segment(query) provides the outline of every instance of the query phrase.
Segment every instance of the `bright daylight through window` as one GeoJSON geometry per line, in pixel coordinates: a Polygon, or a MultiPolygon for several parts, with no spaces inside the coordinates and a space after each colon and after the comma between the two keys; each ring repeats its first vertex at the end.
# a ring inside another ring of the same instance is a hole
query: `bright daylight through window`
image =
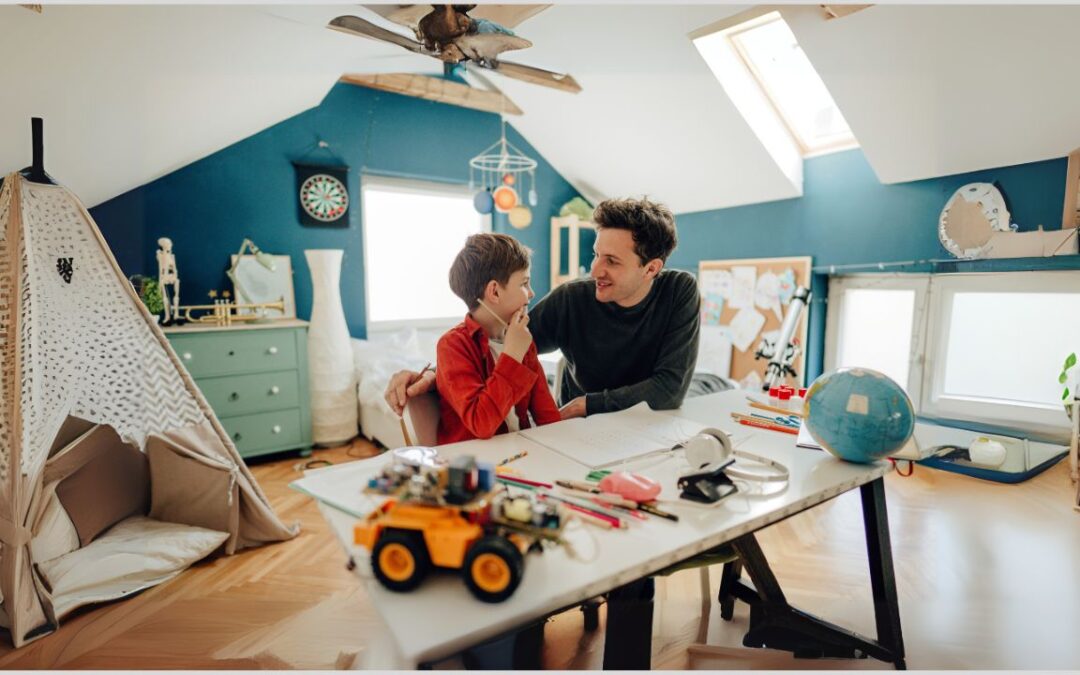
{"type": "Polygon", "coordinates": [[[465,313],[465,305],[449,289],[447,275],[454,257],[462,247],[467,236],[488,229],[487,218],[477,214],[468,191],[452,186],[378,178],[364,177],[362,194],[367,315],[369,327],[391,328],[402,325],[427,326],[447,325],[460,319],[465,313]]]}
{"type": "MultiPolygon", "coordinates": [[[[857,143],[845,119],[788,25],[778,12],[772,12],[724,30],[695,39],[694,43],[714,73],[733,97],[741,95],[739,85],[740,75],[730,71],[735,67],[745,68],[752,76],[761,92],[771,105],[805,155],[855,147],[857,143]]],[[[746,114],[755,108],[736,101],[736,105],[746,114]]]]}

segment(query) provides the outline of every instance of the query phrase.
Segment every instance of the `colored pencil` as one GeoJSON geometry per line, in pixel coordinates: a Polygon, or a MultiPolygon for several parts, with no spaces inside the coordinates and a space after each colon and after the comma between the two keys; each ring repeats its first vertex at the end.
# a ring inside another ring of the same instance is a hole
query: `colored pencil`
{"type": "Polygon", "coordinates": [[[528,455],[528,451],[523,451],[518,453],[499,462],[497,466],[503,466],[518,459],[524,458],[528,455]]]}
{"type": "Polygon", "coordinates": [[[793,415],[797,417],[802,417],[802,413],[801,410],[790,410],[758,402],[750,398],[750,406],[757,409],[783,414],[793,415]]]}
{"type": "Polygon", "coordinates": [[[526,486],[544,488],[549,489],[554,488],[552,484],[527,479],[516,476],[512,476],[500,474],[496,476],[497,480],[514,484],[520,484],[526,486]]]}
{"type": "Polygon", "coordinates": [[[758,428],[786,433],[794,435],[798,435],[798,429],[771,424],[764,422],[759,422],[755,420],[748,420],[744,419],[739,421],[740,424],[753,427],[758,428]]]}
{"type": "Polygon", "coordinates": [[[603,527],[605,529],[610,529],[618,526],[611,521],[615,520],[571,504],[564,504],[567,508],[573,510],[580,518],[586,522],[603,527]]]}

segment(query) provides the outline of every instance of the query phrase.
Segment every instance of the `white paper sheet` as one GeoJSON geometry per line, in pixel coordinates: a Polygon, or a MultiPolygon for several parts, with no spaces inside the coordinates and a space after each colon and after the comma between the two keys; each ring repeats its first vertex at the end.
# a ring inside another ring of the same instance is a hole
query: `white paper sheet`
{"type": "Polygon", "coordinates": [[[744,308],[737,313],[730,325],[732,333],[732,342],[736,349],[745,352],[753,343],[759,332],[765,323],[765,316],[753,308],[744,308]]]}
{"type": "Polygon", "coordinates": [[[759,276],[756,283],[754,303],[758,308],[772,310],[780,322],[784,321],[780,304],[779,293],[780,281],[777,275],[771,271],[767,271],[759,276]]]}
{"type": "Polygon", "coordinates": [[[702,294],[712,293],[726,299],[731,298],[732,286],[732,272],[729,270],[707,270],[701,273],[700,285],[702,294]]]}
{"type": "Polygon", "coordinates": [[[593,468],[607,467],[643,455],[668,449],[698,433],[705,426],[691,420],[651,410],[645,402],[622,411],[588,416],[588,420],[577,418],[543,426],[521,430],[520,434],[573,460],[593,468]]]}
{"type": "Polygon", "coordinates": [[[732,352],[732,341],[730,328],[726,326],[703,325],[700,332],[699,353],[696,367],[697,371],[715,374],[724,377],[729,377],[732,352]]]}
{"type": "Polygon", "coordinates": [[[736,309],[749,308],[753,307],[757,275],[757,268],[750,266],[737,266],[732,268],[732,287],[730,301],[730,306],[736,309]]]}

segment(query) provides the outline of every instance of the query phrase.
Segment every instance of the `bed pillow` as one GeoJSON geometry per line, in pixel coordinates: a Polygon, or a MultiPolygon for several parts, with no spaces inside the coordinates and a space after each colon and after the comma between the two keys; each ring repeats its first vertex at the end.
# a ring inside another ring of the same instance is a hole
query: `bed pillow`
{"type": "Polygon", "coordinates": [[[80,542],[77,530],[56,495],[51,495],[37,525],[37,530],[30,544],[32,559],[36,562],[48,561],[79,548],[80,542]]]}

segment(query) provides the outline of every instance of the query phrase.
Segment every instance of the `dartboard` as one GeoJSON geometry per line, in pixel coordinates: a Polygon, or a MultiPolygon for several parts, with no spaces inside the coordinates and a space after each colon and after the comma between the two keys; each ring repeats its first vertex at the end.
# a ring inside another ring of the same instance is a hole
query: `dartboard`
{"type": "Polygon", "coordinates": [[[324,173],[309,176],[302,184],[300,190],[300,199],[302,207],[307,214],[316,219],[323,222],[332,222],[342,217],[348,208],[348,194],[345,186],[340,180],[324,173]]]}

